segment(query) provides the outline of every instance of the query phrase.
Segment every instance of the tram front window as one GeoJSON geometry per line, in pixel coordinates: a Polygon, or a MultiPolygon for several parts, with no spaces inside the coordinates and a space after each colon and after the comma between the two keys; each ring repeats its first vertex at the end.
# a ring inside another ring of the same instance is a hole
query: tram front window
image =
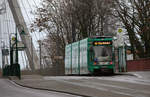
{"type": "Polygon", "coordinates": [[[95,57],[94,58],[95,61],[100,62],[111,62],[112,60],[112,47],[108,46],[94,46],[93,48],[95,57]]]}

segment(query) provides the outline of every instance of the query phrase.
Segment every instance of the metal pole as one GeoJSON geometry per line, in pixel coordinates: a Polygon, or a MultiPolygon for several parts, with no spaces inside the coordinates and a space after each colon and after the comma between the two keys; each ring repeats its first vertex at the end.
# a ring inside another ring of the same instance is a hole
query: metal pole
{"type": "Polygon", "coordinates": [[[11,35],[15,33],[10,33],[9,37],[9,41],[10,53],[10,65],[14,64],[13,63],[13,49],[11,45],[12,45],[11,42],[11,35]]]}
{"type": "Polygon", "coordinates": [[[40,57],[40,69],[42,69],[41,58],[41,39],[39,43],[40,57]]]}
{"type": "Polygon", "coordinates": [[[34,61],[33,56],[33,46],[32,41],[33,41],[31,36],[31,48],[32,60],[32,66],[34,66],[34,64],[33,59],[34,61]]]}
{"type": "Polygon", "coordinates": [[[2,68],[4,68],[5,60],[5,56],[3,54],[3,49],[5,49],[5,42],[4,41],[0,41],[3,43],[2,47],[1,51],[2,49],[2,68]]]}
{"type": "Polygon", "coordinates": [[[18,62],[18,40],[17,36],[18,38],[17,34],[19,25],[17,25],[16,28],[16,35],[15,33],[16,37],[15,39],[16,49],[16,60],[15,65],[13,69],[14,69],[13,72],[15,76],[16,76],[20,79],[21,79],[20,66],[18,62]]]}
{"type": "Polygon", "coordinates": [[[17,40],[18,42],[17,37],[17,25],[16,28],[16,41],[15,39],[16,45],[16,64],[18,64],[18,45],[17,40]]]}

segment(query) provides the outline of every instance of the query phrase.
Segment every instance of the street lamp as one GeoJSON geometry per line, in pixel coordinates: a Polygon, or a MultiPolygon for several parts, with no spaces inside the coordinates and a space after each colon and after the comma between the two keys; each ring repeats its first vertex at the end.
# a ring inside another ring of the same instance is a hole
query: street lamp
{"type": "Polygon", "coordinates": [[[16,50],[16,63],[14,63],[19,65],[18,62],[18,34],[17,33],[19,30],[20,34],[25,34],[24,29],[25,28],[21,25],[19,24],[17,25],[16,26],[16,31],[15,35],[16,39],[15,38],[16,50]]]}
{"type": "Polygon", "coordinates": [[[17,32],[19,31],[20,34],[25,34],[24,29],[25,28],[21,25],[20,24],[16,25],[16,31],[15,35],[16,39],[15,38],[16,50],[16,60],[14,68],[15,76],[18,76],[19,80],[21,78],[20,67],[19,63],[18,62],[18,38],[17,40],[18,37],[17,32]]]}
{"type": "Polygon", "coordinates": [[[9,73],[8,75],[17,76],[20,80],[21,76],[20,71],[20,66],[18,62],[18,34],[17,33],[19,30],[20,34],[24,33],[24,31],[23,26],[19,24],[19,25],[16,26],[16,33],[12,33],[9,35],[10,47],[10,65],[11,63],[9,73]],[[13,53],[15,47],[15,63],[12,61],[14,61],[13,58],[13,53]],[[16,37],[11,37],[12,34],[16,35],[14,36],[16,37]],[[11,40],[15,41],[14,42],[12,45],[11,40]]]}

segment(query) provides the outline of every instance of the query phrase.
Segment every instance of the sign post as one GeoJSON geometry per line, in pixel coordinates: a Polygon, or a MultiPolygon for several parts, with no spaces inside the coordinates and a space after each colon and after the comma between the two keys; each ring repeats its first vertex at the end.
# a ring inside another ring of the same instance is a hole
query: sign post
{"type": "Polygon", "coordinates": [[[118,61],[119,65],[118,63],[119,67],[119,71],[121,72],[125,72],[126,70],[126,51],[124,43],[123,35],[123,31],[120,27],[118,30],[117,36],[117,40],[118,54],[118,61]]]}

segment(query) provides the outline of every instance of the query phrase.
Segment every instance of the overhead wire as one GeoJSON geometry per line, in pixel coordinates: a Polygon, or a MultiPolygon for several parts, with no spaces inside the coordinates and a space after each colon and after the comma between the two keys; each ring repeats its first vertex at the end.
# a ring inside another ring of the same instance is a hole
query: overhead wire
{"type": "MultiPolygon", "coordinates": [[[[6,44],[9,44],[9,38],[8,40],[10,33],[15,32],[16,26],[13,22],[15,21],[10,19],[14,16],[10,15],[12,14],[10,10],[9,12],[10,8],[7,8],[7,12],[4,16],[3,18],[5,19],[2,19],[4,23],[4,25],[0,25],[0,26],[4,26],[0,28],[3,28],[4,31],[3,32],[1,35],[2,38],[4,36],[4,32],[7,33],[7,37],[6,38],[8,39],[1,39],[4,40],[8,43],[6,44]]],[[[29,13],[28,14],[27,9],[29,9],[33,10],[33,9],[29,1],[30,0],[25,1],[28,3],[29,8],[27,8],[24,6],[24,2],[23,1],[25,0],[21,0],[21,2],[20,6],[15,6],[15,8],[22,8],[24,11],[27,17],[27,18],[24,16],[24,20],[25,19],[28,19],[31,24],[31,19],[32,21],[35,17],[34,15],[34,18],[30,18],[29,13]]],[[[23,61],[25,58],[26,62],[26,64],[29,64],[29,60],[27,60],[27,57],[25,53],[24,56],[23,61]]],[[[32,35],[34,35],[35,39],[38,40],[37,34],[33,33],[32,35]]],[[[38,5],[36,4],[35,0],[33,0],[33,2],[38,9],[38,5]]],[[[40,33],[39,36],[45,37],[44,36],[44,35],[40,33]]],[[[7,2],[6,6],[9,7],[8,2],[7,2]]],[[[22,52],[21,55],[22,56],[23,56],[22,52]]],[[[45,33],[47,33],[46,30],[45,33]]],[[[25,61],[23,62],[24,64],[25,62],[25,61]]],[[[5,2],[6,4],[6,1],[5,2]]]]}
{"type": "MultiPolygon", "coordinates": [[[[33,11],[33,7],[31,7],[31,5],[29,1],[30,0],[26,0],[28,4],[31,9],[31,11],[33,11]]],[[[42,37],[41,36],[41,33],[38,33],[39,37],[38,38],[42,37]]],[[[34,18],[35,20],[35,16],[34,14],[34,18]]],[[[32,32],[35,33],[37,32],[32,32]]],[[[38,40],[40,40],[39,38],[38,40]]],[[[33,19],[32,20],[33,22],[33,19]]]]}
{"type": "MultiPolygon", "coordinates": [[[[24,5],[23,0],[21,0],[21,4],[25,12],[28,19],[31,25],[31,19],[30,19],[27,11],[24,5]]],[[[36,41],[38,40],[37,35],[35,33],[32,35],[35,35],[36,41]]]]}
{"type": "MultiPolygon", "coordinates": [[[[49,56],[50,54],[50,49],[49,49],[46,47],[44,47],[46,51],[48,54],[45,54],[49,56]]],[[[36,2],[34,1],[36,0],[33,0],[33,1],[37,8],[39,8],[36,2]]],[[[41,31],[43,32],[47,35],[50,34],[46,31],[41,31]]],[[[42,59],[45,61],[45,65],[49,66],[48,65],[47,63],[46,65],[46,59],[42,59]]],[[[39,15],[42,17],[40,13],[39,15]]]]}
{"type": "MultiPolygon", "coordinates": [[[[23,2],[23,0],[21,0],[21,3],[23,8],[25,12],[25,13],[29,21],[28,22],[29,24],[31,24],[31,18],[29,17],[29,13],[28,13],[29,11],[27,12],[27,10],[25,9],[25,6],[24,6],[25,4],[24,4],[25,2],[23,2]]],[[[36,33],[34,33],[32,35],[34,35],[34,37],[32,39],[33,40],[32,42],[34,46],[37,46],[34,44],[35,42],[33,42],[35,37],[36,42],[38,41],[38,37],[37,37],[36,33]]],[[[26,4],[26,7],[27,7],[27,5],[30,7],[30,11],[33,8],[29,5],[29,2],[26,2],[26,3],[28,3],[28,4],[26,4]]],[[[26,21],[27,22],[27,21],[26,21]]],[[[28,65],[29,66],[29,65],[28,65]]]]}
{"type": "MultiPolygon", "coordinates": [[[[35,4],[37,9],[39,8],[37,2],[36,4],[35,0],[33,0],[34,4],[35,4]]],[[[45,34],[49,34],[48,33],[47,31],[41,31],[44,32],[45,34]]],[[[40,13],[39,15],[42,17],[40,13]]]]}
{"type": "MultiPolygon", "coordinates": [[[[40,32],[41,33],[37,33],[39,34],[39,38],[41,38],[41,35],[44,39],[45,36],[40,32]]],[[[33,0],[33,2],[37,9],[40,8],[36,5],[38,4],[34,1],[36,0],[33,0]]],[[[29,0],[27,0],[28,3],[31,9],[34,11],[29,2],[29,0]]],[[[46,48],[44,49],[48,51],[48,49],[46,48]]],[[[35,15],[34,18],[36,18],[35,15]]],[[[43,30],[42,32],[44,32],[43,30]]],[[[40,43],[39,45],[41,45],[40,43]]],[[[44,63],[42,64],[44,65],[44,63]]],[[[46,35],[46,32],[45,33],[46,35]]],[[[43,67],[44,67],[45,66],[43,66],[43,67]]]]}

